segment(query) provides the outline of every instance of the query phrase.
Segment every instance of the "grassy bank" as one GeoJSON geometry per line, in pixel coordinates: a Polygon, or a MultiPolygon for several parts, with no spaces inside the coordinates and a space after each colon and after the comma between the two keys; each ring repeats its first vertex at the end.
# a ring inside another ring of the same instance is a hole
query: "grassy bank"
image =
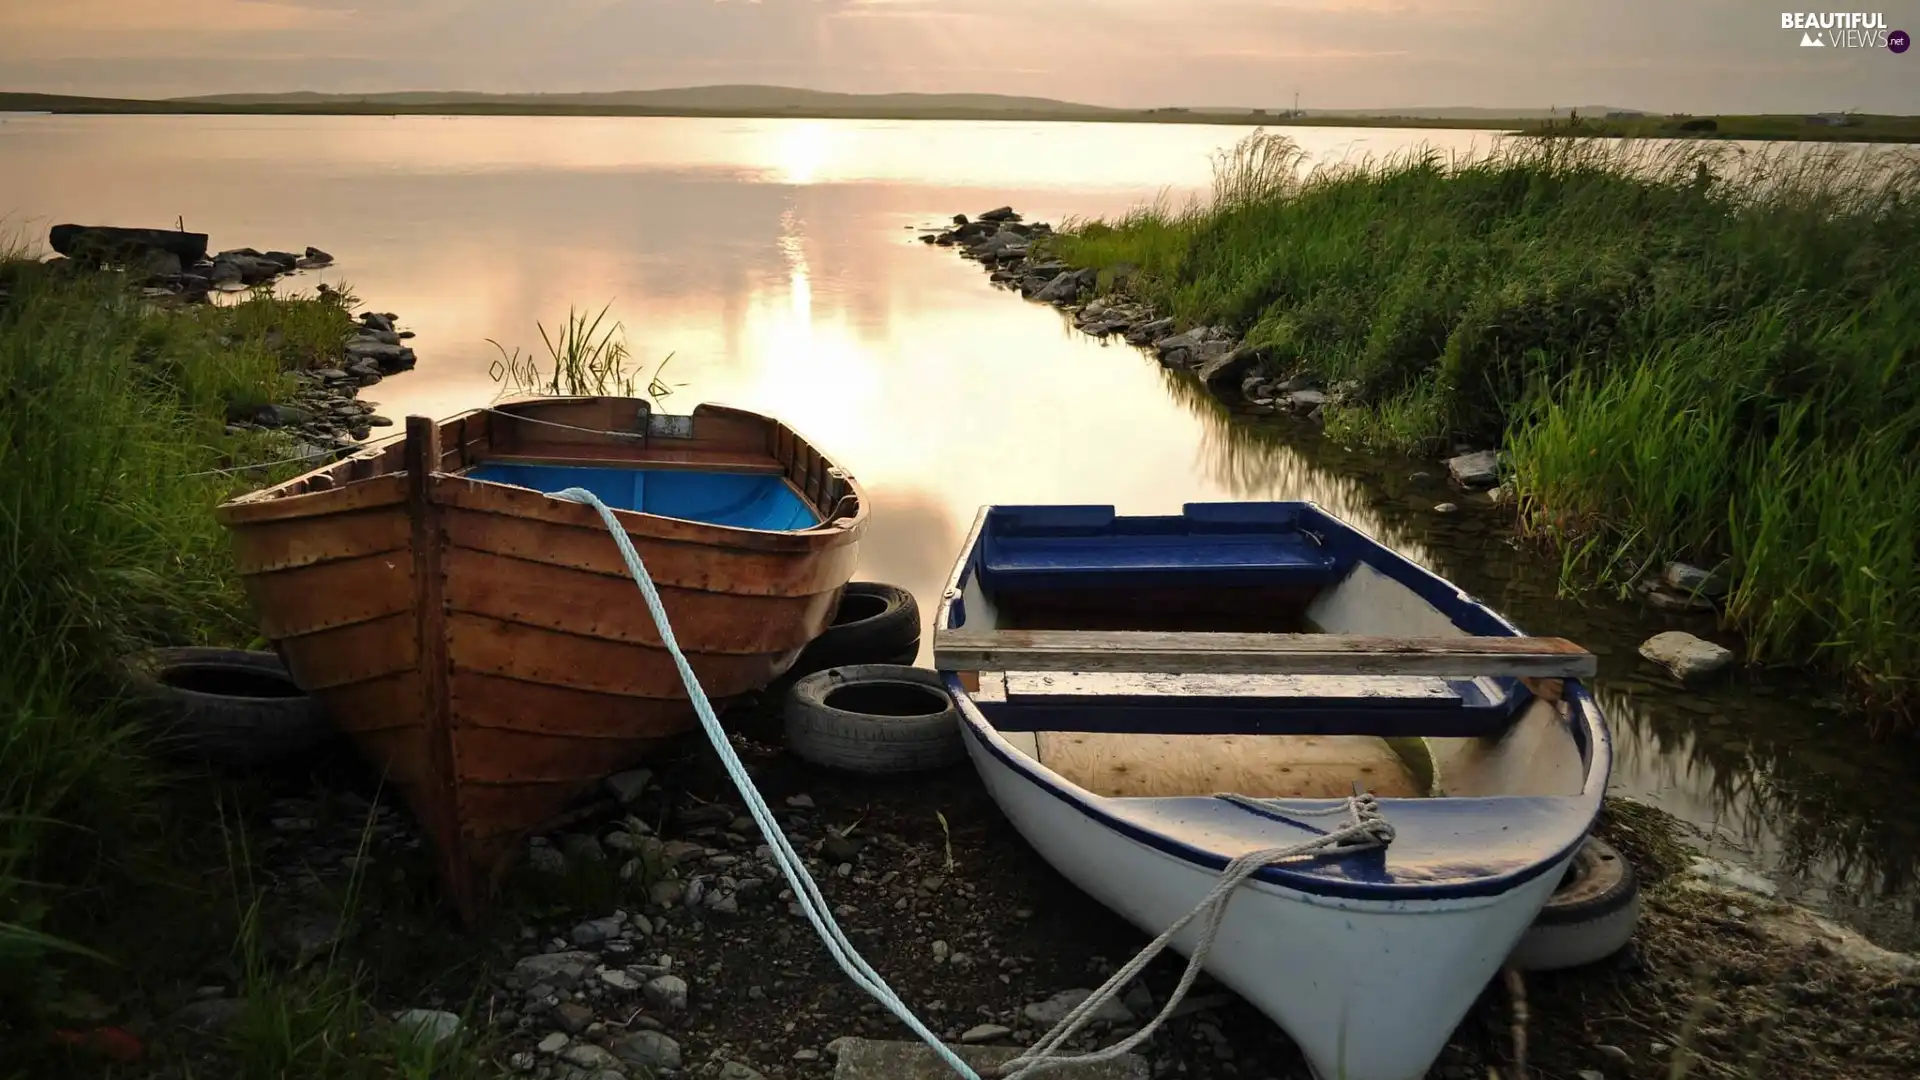
{"type": "Polygon", "coordinates": [[[1597,118],[1573,116],[1563,119],[1524,122],[1515,126],[1528,134],[1638,139],[1671,138],[1769,141],[1832,141],[1906,143],[1920,142],[1920,117],[1876,114],[1830,114],[1820,115],[1760,114],[1700,116],[1685,115],[1597,118]]]}
{"type": "Polygon", "coordinates": [[[403,1060],[385,1046],[356,1043],[368,1012],[362,978],[345,962],[282,968],[262,945],[263,897],[235,811],[246,791],[152,757],[121,695],[120,660],[130,649],[159,644],[248,645],[255,633],[211,507],[223,498],[299,466],[233,475],[234,467],[288,458],[291,440],[262,432],[230,432],[228,416],[290,395],[289,370],[336,355],[352,324],[348,297],[282,298],[259,293],[236,305],[181,307],[144,303],[119,275],[51,267],[16,256],[0,257],[0,641],[0,839],[0,1076],[105,1075],[118,1042],[64,1050],[56,1033],[149,1020],[174,985],[200,986],[210,960],[230,966],[245,1009],[197,1067],[167,1061],[190,1076],[427,1075],[390,1067],[403,1060]]]}
{"type": "Polygon", "coordinates": [[[1118,221],[1071,224],[1053,245],[1072,264],[1130,271],[1102,275],[1186,323],[1226,322],[1263,347],[1274,372],[1307,371],[1348,391],[1328,413],[1329,433],[1346,440],[1436,454],[1456,440],[1503,442],[1525,530],[1559,544],[1570,569],[1623,585],[1670,557],[1728,570],[1734,588],[1726,609],[1756,661],[1824,665],[1846,674],[1882,719],[1911,727],[1917,700],[1912,673],[1920,662],[1920,481],[1909,464],[1920,443],[1920,157],[1781,151],[1755,154],[1713,144],[1531,140],[1458,162],[1424,154],[1302,174],[1298,149],[1281,137],[1257,134],[1220,160],[1212,202],[1184,209],[1148,207],[1118,221]]]}

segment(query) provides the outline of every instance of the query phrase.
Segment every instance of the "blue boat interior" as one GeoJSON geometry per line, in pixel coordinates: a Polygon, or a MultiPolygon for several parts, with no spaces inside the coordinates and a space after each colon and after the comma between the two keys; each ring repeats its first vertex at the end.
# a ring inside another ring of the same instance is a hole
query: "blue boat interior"
{"type": "Polygon", "coordinates": [[[631,469],[544,464],[486,462],[466,472],[469,479],[552,492],[572,487],[586,488],[612,508],[722,526],[769,531],[800,531],[819,525],[820,517],[782,477],[776,474],[672,469],[631,469]]]}
{"type": "MultiPolygon", "coordinates": [[[[1304,633],[1358,632],[1313,622],[1314,601],[1340,587],[1361,563],[1411,594],[1469,635],[1513,636],[1518,630],[1447,582],[1305,501],[1188,504],[1178,515],[1122,516],[1110,506],[996,506],[989,509],[962,570],[963,595],[951,606],[956,627],[965,625],[969,595],[990,603],[995,629],[1304,633]]],[[[1260,735],[1264,734],[1477,737],[1502,732],[1533,697],[1516,678],[1447,679],[1446,693],[1396,697],[1369,690],[1322,696],[1211,695],[1204,697],[1049,694],[980,704],[992,723],[1003,730],[1260,735]]],[[[1397,626],[1365,633],[1408,633],[1397,626]]]]}

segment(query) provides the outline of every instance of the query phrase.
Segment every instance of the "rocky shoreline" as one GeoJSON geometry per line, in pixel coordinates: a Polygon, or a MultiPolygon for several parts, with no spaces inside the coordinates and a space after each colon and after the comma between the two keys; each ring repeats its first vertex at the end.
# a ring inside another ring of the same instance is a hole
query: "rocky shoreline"
{"type": "MultiPolygon", "coordinates": [[[[358,449],[376,429],[394,425],[391,419],[376,413],[377,403],[358,400],[361,390],[414,367],[418,357],[407,343],[415,334],[399,328],[395,313],[366,311],[330,355],[322,355],[310,366],[290,372],[298,387],[288,400],[229,410],[226,431],[230,435],[265,432],[277,437],[285,452],[274,461],[318,464],[358,449]]],[[[118,270],[126,274],[142,298],[157,303],[208,304],[214,293],[235,294],[270,289],[292,274],[334,266],[334,255],[310,245],[301,253],[243,247],[208,254],[207,235],[182,231],[61,224],[50,229],[49,243],[59,255],[46,261],[51,267],[66,264],[85,270],[118,270]]],[[[350,300],[323,282],[314,289],[317,301],[344,304],[350,300]]]]}
{"type": "MultiPolygon", "coordinates": [[[[376,428],[392,427],[394,421],[376,412],[379,403],[358,400],[360,390],[411,368],[418,362],[413,350],[401,342],[414,336],[412,331],[397,330],[397,314],[367,311],[361,314],[356,329],[341,343],[339,355],[327,366],[292,372],[299,387],[290,400],[229,413],[227,432],[271,431],[291,441],[288,457],[311,460],[316,468],[323,460],[358,450],[376,428]]],[[[319,288],[323,296],[330,290],[323,284],[319,288]]]]}

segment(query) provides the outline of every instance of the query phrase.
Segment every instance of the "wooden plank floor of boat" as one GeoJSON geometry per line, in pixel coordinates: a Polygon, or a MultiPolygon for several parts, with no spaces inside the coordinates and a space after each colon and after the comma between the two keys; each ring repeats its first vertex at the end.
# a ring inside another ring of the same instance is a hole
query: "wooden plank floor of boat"
{"type": "Polygon", "coordinates": [[[1366,736],[1275,735],[1187,735],[1040,731],[1002,734],[1044,766],[1085,790],[1105,797],[1159,797],[1210,796],[1224,791],[1259,798],[1340,798],[1351,794],[1354,781],[1379,797],[1419,797],[1427,794],[1418,775],[1387,740],[1366,736]]]}

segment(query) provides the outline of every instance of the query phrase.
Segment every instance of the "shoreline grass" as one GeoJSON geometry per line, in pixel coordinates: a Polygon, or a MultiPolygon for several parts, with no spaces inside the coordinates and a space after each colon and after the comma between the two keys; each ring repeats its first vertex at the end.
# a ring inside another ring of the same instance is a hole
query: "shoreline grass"
{"type": "Polygon", "coordinates": [[[1915,727],[1920,656],[1920,481],[1909,463],[1920,447],[1920,154],[1852,154],[1781,146],[1755,151],[1710,143],[1511,140],[1483,154],[1452,158],[1422,150],[1387,159],[1306,171],[1300,149],[1282,136],[1259,132],[1219,159],[1212,201],[1185,207],[1146,206],[1117,221],[1066,223],[1049,250],[1186,323],[1226,323],[1263,348],[1273,374],[1307,371],[1347,391],[1328,413],[1328,434],[1346,441],[1434,456],[1458,440],[1502,444],[1524,531],[1556,545],[1571,572],[1620,588],[1670,557],[1727,570],[1734,587],[1725,612],[1755,661],[1823,667],[1845,675],[1883,727],[1915,727]]]}
{"type": "Polygon", "coordinates": [[[267,963],[259,949],[260,902],[270,891],[235,863],[221,801],[236,789],[229,781],[190,776],[153,756],[120,696],[122,655],[147,645],[206,644],[247,647],[256,631],[212,508],[236,492],[299,472],[299,466],[250,467],[290,456],[287,435],[229,430],[229,418],[287,398],[294,388],[287,372],[337,357],[353,324],[348,294],[280,297],[261,290],[232,305],[149,304],[122,275],[40,262],[18,251],[0,251],[0,638],[9,644],[0,654],[0,1076],[140,1075],[55,1044],[60,1027],[87,1029],[98,1019],[72,1019],[71,1001],[119,994],[150,1002],[231,948],[241,957],[246,1014],[237,1031],[194,1052],[211,1070],[186,1076],[468,1076],[475,1061],[471,1047],[439,1060],[386,1040],[358,962],[331,955],[320,969],[267,963]]]}

